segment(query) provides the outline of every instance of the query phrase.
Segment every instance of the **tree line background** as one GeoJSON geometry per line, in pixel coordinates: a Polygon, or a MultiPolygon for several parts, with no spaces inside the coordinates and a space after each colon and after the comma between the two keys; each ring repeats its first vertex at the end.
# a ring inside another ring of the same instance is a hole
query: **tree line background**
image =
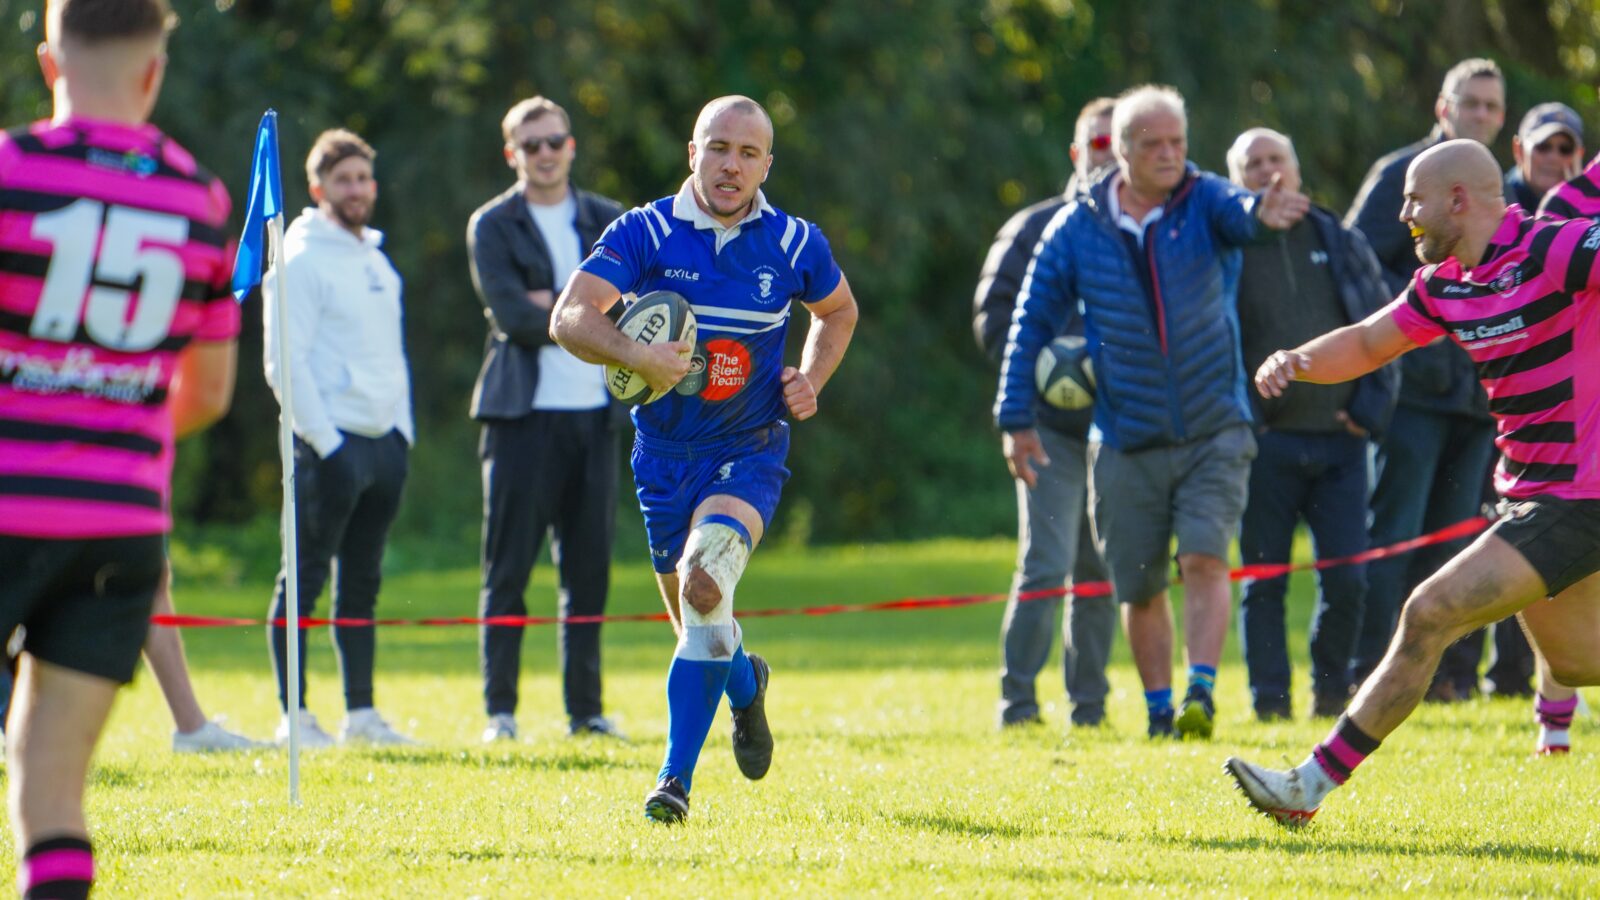
{"type": "MultiPolygon", "coordinates": [[[[377,149],[381,192],[374,223],[406,284],[406,328],[420,436],[391,560],[403,566],[474,563],[482,508],[475,425],[465,415],[486,328],[468,277],[463,228],[472,210],[510,184],[497,122],[513,101],[541,92],[568,108],[577,140],[576,183],[634,205],[673,192],[686,175],[685,146],[696,111],[710,96],[743,92],[766,104],[776,124],[775,161],[766,191],[774,203],[821,224],[862,305],[863,318],[847,360],[822,398],[822,415],[795,428],[789,484],[772,539],[800,543],[1010,534],[1015,499],[989,415],[996,379],[970,337],[970,299],[992,235],[1014,209],[1062,188],[1075,113],[1086,100],[1150,80],[1175,85],[1189,102],[1191,159],[1225,173],[1224,153],[1239,130],[1264,123],[1294,137],[1311,197],[1342,214],[1373,159],[1426,133],[1443,71],[1464,56],[1490,55],[1508,72],[1509,120],[1494,151],[1507,166],[1515,123],[1532,104],[1557,99],[1574,106],[1591,126],[1589,152],[1600,146],[1596,91],[1600,7],[1591,0],[1215,0],[849,0],[617,0],[532,4],[492,0],[178,0],[167,83],[154,120],[227,182],[242,212],[255,124],[265,107],[279,109],[289,208],[309,202],[301,163],[315,133],[340,124],[362,133],[377,149]]],[[[228,419],[181,449],[175,503],[181,535],[254,574],[276,568],[276,405],[261,376],[261,300],[246,302],[238,394],[228,419]]],[[[32,51],[42,37],[42,1],[0,0],[0,111],[11,125],[50,114],[32,51]]],[[[625,490],[618,553],[643,556],[638,517],[625,490]]],[[[791,332],[797,346],[808,319],[800,313],[791,332]]]]}

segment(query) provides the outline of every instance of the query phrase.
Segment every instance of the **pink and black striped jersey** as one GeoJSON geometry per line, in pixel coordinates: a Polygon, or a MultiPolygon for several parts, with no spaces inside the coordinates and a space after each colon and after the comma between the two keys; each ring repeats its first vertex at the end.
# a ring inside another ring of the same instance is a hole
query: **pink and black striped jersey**
{"type": "Polygon", "coordinates": [[[73,118],[18,128],[0,136],[0,534],[57,539],[112,537],[163,533],[171,527],[168,506],[174,438],[167,396],[179,352],[191,341],[224,341],[237,336],[241,315],[229,291],[233,249],[224,231],[231,205],[222,183],[199,167],[190,154],[151,125],[133,126],[73,118]]]}
{"type": "Polygon", "coordinates": [[[1405,335],[1420,346],[1446,334],[1472,356],[1498,426],[1496,444],[1503,456],[1494,476],[1498,492],[1509,499],[1548,495],[1566,498],[1600,499],[1600,367],[1593,363],[1600,346],[1600,281],[1600,225],[1586,220],[1559,221],[1530,217],[1512,205],[1478,265],[1464,272],[1456,259],[1419,269],[1406,291],[1385,310],[1405,335]]]}
{"type": "Polygon", "coordinates": [[[1600,156],[1597,156],[1583,172],[1550,190],[1540,203],[1538,214],[1561,219],[1600,219],[1600,156]]]}

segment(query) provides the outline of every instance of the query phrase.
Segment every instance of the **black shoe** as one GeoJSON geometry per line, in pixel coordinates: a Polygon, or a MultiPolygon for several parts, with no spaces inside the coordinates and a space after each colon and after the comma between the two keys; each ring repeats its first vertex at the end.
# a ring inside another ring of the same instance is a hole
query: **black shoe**
{"type": "Polygon", "coordinates": [[[1315,693],[1313,698],[1312,717],[1317,718],[1335,718],[1343,714],[1348,702],[1348,696],[1341,694],[1315,693]]]}
{"type": "Polygon", "coordinates": [[[757,654],[746,654],[753,668],[757,687],[755,696],[751,703],[742,709],[732,709],[732,746],[736,762],[742,774],[750,780],[759,780],[766,775],[771,765],[774,742],[764,710],[764,697],[770,675],[770,666],[757,654]]]}
{"type": "Polygon", "coordinates": [[[1034,714],[1010,718],[1002,717],[999,726],[1001,730],[1005,730],[1043,725],[1044,721],[1040,715],[1034,714]]]}
{"type": "Polygon", "coordinates": [[[683,822],[687,818],[689,807],[689,797],[681,782],[675,776],[666,776],[647,796],[645,802],[645,815],[647,819],[664,824],[674,824],[683,822]]]}
{"type": "Polygon", "coordinates": [[[1092,703],[1087,702],[1074,705],[1070,715],[1070,721],[1073,727],[1098,727],[1103,725],[1105,721],[1105,709],[1103,703],[1092,703]]]}
{"type": "Polygon", "coordinates": [[[1214,701],[1211,693],[1197,684],[1190,686],[1182,703],[1176,723],[1177,732],[1181,738],[1192,738],[1209,739],[1213,736],[1215,711],[1214,701]]]}
{"type": "Polygon", "coordinates": [[[1286,697],[1281,698],[1276,697],[1257,701],[1254,706],[1255,714],[1258,721],[1265,723],[1277,721],[1287,721],[1292,719],[1292,708],[1290,700],[1286,697]]]}
{"type": "Polygon", "coordinates": [[[1161,714],[1151,716],[1148,723],[1147,734],[1151,740],[1175,738],[1177,736],[1173,720],[1173,713],[1170,709],[1161,714]]]}

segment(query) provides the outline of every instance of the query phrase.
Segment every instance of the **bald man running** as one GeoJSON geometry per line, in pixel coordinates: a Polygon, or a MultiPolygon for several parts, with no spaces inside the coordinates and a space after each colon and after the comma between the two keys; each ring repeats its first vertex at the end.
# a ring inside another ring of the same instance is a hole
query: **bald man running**
{"type": "Polygon", "coordinates": [[[1486,148],[1472,141],[1454,139],[1420,154],[1408,170],[1401,219],[1410,227],[1419,258],[1425,263],[1399,298],[1364,322],[1330,332],[1294,350],[1274,352],[1260,368],[1254,381],[1264,396],[1275,397],[1292,381],[1333,384],[1358,377],[1415,348],[1445,335],[1470,353],[1498,424],[1497,445],[1503,457],[1495,476],[1504,514],[1498,523],[1411,593],[1387,653],[1329,736],[1300,767],[1287,771],[1268,770],[1232,757],[1225,766],[1255,808],[1287,826],[1308,823],[1322,802],[1418,705],[1446,646],[1473,629],[1517,613],[1539,654],[1541,693],[1541,747],[1570,725],[1576,694],[1569,686],[1600,684],[1600,440],[1592,428],[1600,414],[1600,375],[1581,361],[1600,351],[1600,225],[1586,220],[1559,222],[1535,218],[1502,202],[1500,169],[1486,148]]]}

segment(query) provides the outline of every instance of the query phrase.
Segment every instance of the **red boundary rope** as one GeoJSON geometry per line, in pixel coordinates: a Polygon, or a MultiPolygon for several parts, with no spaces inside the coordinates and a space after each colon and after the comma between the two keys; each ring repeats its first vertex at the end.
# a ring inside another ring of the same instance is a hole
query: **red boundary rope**
{"type": "MultiPolygon", "coordinates": [[[[665,611],[641,614],[562,616],[437,617],[417,619],[300,618],[300,629],[323,627],[408,626],[530,626],[632,622],[663,622],[669,619],[665,611]]],[[[1248,565],[1231,570],[1230,580],[1278,578],[1297,571],[1318,570],[1363,563],[1474,535],[1489,527],[1491,521],[1481,515],[1416,538],[1338,558],[1310,562],[1248,565]]],[[[918,598],[909,598],[858,604],[827,604],[796,607],[740,611],[737,618],[763,618],[964,607],[1008,600],[1009,594],[973,594],[918,598]]],[[[173,627],[200,628],[261,626],[268,623],[265,619],[180,615],[152,615],[151,624],[173,627]]],[[[1112,586],[1103,580],[1018,594],[1019,603],[1069,595],[1090,597],[1110,595],[1112,586]]],[[[272,625],[283,626],[286,620],[274,619],[272,625]]]]}

